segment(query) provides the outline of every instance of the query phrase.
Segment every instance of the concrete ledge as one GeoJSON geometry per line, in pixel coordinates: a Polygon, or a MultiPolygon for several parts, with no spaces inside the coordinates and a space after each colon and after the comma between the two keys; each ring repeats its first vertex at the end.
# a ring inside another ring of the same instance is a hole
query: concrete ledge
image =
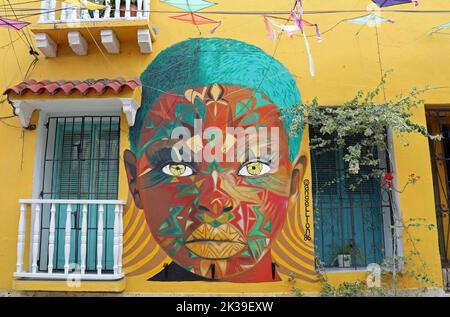
{"type": "Polygon", "coordinates": [[[96,292],[105,293],[120,293],[124,291],[126,286],[126,281],[123,279],[116,281],[81,281],[77,282],[73,281],[47,281],[41,280],[19,279],[14,279],[12,287],[14,291],[27,291],[50,292],[61,292],[80,293],[84,292],[89,293],[96,292]],[[69,286],[71,284],[74,286],[69,286]]]}
{"type": "Polygon", "coordinates": [[[156,35],[149,21],[144,19],[142,20],[128,20],[90,22],[76,23],[59,23],[33,24],[29,29],[34,33],[45,33],[52,37],[60,39],[59,40],[58,44],[67,43],[68,41],[68,32],[77,31],[86,39],[88,43],[93,43],[94,40],[100,42],[100,31],[106,29],[113,30],[120,41],[127,42],[136,42],[136,38],[137,30],[141,29],[145,29],[149,30],[152,41],[156,41],[156,35]]]}

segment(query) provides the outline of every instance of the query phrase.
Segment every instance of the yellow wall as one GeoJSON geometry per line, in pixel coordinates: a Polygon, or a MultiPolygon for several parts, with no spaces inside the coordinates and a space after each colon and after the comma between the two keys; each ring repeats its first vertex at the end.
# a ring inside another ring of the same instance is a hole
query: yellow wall
{"type": "MultiPolygon", "coordinates": [[[[216,31],[215,36],[239,39],[262,48],[285,64],[296,77],[304,102],[308,102],[317,96],[322,104],[338,105],[350,98],[360,89],[371,89],[379,82],[380,72],[375,28],[365,28],[357,35],[359,26],[342,23],[325,33],[342,19],[359,16],[365,13],[312,14],[307,16],[308,21],[320,24],[324,40],[320,45],[311,36],[310,43],[316,67],[316,77],[310,77],[303,41],[298,37],[291,39],[283,36],[277,49],[267,37],[261,15],[209,15],[207,17],[222,21],[222,26],[216,31]]],[[[450,21],[449,14],[425,14],[385,13],[384,16],[395,20],[396,24],[384,24],[378,31],[383,70],[393,69],[387,87],[387,97],[391,98],[414,87],[442,87],[427,92],[424,96],[428,104],[450,104],[450,38],[445,35],[428,35],[432,27],[450,21]]],[[[158,28],[157,40],[153,44],[154,52],[149,55],[140,54],[136,42],[121,43],[121,54],[104,56],[91,42],[88,56],[81,57],[74,54],[67,45],[58,49],[58,58],[46,59],[42,55],[37,65],[28,75],[29,79],[44,80],[131,77],[138,76],[158,52],[186,38],[200,36],[198,30],[193,26],[174,21],[163,13],[151,13],[151,23],[158,28]]],[[[0,120],[0,203],[0,289],[12,289],[16,257],[17,226],[19,213],[18,198],[31,198],[34,155],[37,131],[21,130],[18,118],[0,120]]],[[[404,218],[426,217],[429,223],[435,223],[435,216],[432,181],[427,140],[417,135],[406,136],[409,146],[402,146],[403,139],[396,138],[395,145],[399,184],[404,184],[409,174],[414,173],[423,178],[399,197],[404,218]]],[[[146,283],[131,277],[126,282],[126,292],[175,292],[214,293],[229,292],[233,293],[284,292],[289,293],[287,282],[260,284],[239,285],[227,283],[146,283]]],[[[32,59],[27,53],[28,49],[21,39],[15,40],[13,46],[2,47],[18,37],[19,32],[0,29],[0,90],[4,89],[23,80],[32,59]]],[[[219,4],[211,10],[226,11],[236,10],[249,11],[289,11],[292,0],[215,0],[219,4]]],[[[442,284],[436,231],[417,229],[417,236],[424,240],[418,246],[429,267],[429,272],[438,284],[442,284]]],[[[370,0],[304,0],[305,10],[366,10],[370,0]]],[[[450,10],[450,0],[423,1],[417,9],[412,6],[393,7],[394,9],[429,10],[450,10]]],[[[127,199],[126,181],[121,169],[120,199],[127,199]]],[[[11,107],[6,101],[0,105],[0,117],[12,115],[11,107]]],[[[418,123],[425,124],[424,108],[416,110],[414,118],[418,123]]],[[[152,10],[163,10],[172,8],[156,0],[151,3],[152,10]]],[[[319,284],[298,285],[304,291],[318,291],[319,284]]],[[[335,273],[332,280],[343,281],[349,274],[335,273]]],[[[210,26],[201,26],[202,36],[209,37],[210,26]]],[[[410,250],[410,244],[404,236],[405,251],[410,250]]],[[[122,133],[122,148],[127,146],[124,133],[122,133]]],[[[32,122],[37,123],[38,114],[34,113],[32,122]]],[[[415,287],[414,281],[409,281],[406,286],[415,287]]],[[[30,17],[27,21],[36,22],[37,17],[30,17]]],[[[0,15],[5,15],[3,5],[0,9],[0,15]]],[[[40,4],[29,4],[37,8],[40,4]]]]}

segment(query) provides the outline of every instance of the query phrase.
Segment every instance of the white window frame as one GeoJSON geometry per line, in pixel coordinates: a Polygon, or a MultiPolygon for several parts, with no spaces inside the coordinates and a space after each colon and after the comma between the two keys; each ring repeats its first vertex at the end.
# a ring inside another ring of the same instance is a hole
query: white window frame
{"type": "MultiPolygon", "coordinates": [[[[32,199],[40,199],[40,195],[43,177],[44,164],[46,141],[47,129],[46,124],[49,117],[56,116],[60,117],[83,116],[89,115],[90,116],[121,116],[121,112],[120,109],[112,109],[108,111],[63,111],[51,111],[47,112],[43,110],[39,110],[39,116],[37,126],[37,137],[35,149],[35,156],[32,183],[32,199]]],[[[29,242],[31,246],[33,234],[33,226],[30,226],[29,242]]],[[[31,213],[31,223],[34,223],[34,213],[31,213]]],[[[29,249],[29,258],[32,259],[32,248],[29,249]]],[[[31,271],[31,260],[28,264],[28,270],[31,271]]],[[[64,99],[61,99],[61,104],[64,104],[64,99]]],[[[33,205],[31,207],[33,211],[36,206],[33,205]]],[[[67,107],[62,107],[62,110],[67,109],[67,107]]],[[[88,101],[84,101],[84,103],[88,103],[88,101]]]]}

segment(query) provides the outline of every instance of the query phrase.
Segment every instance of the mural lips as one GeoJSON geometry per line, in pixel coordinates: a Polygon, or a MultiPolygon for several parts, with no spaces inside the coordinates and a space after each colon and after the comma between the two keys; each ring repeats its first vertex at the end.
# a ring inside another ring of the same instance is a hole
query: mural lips
{"type": "Polygon", "coordinates": [[[209,224],[202,224],[189,236],[185,244],[188,249],[199,256],[209,259],[227,259],[237,254],[246,248],[246,241],[240,232],[230,224],[223,224],[217,227],[215,227],[209,224]]]}

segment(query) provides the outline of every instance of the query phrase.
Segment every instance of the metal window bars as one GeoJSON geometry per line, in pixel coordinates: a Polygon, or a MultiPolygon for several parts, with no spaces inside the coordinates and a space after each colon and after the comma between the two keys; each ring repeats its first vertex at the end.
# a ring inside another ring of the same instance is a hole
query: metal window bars
{"type": "MultiPolygon", "coordinates": [[[[118,190],[120,121],[120,116],[74,116],[72,117],[50,117],[46,126],[47,132],[45,149],[41,199],[69,200],[117,200],[118,190]]],[[[40,218],[40,242],[38,267],[40,271],[47,271],[49,255],[50,222],[52,213],[51,206],[55,206],[54,215],[54,250],[52,267],[55,272],[67,271],[66,246],[65,239],[70,240],[70,251],[69,262],[78,266],[81,262],[81,251],[82,239],[86,240],[86,256],[85,271],[90,272],[97,272],[99,267],[105,272],[112,272],[114,266],[113,255],[114,225],[116,206],[112,204],[101,205],[97,204],[71,204],[69,213],[67,204],[43,204],[40,218]],[[86,217],[86,235],[82,236],[83,210],[86,206],[84,213],[86,217]],[[69,221],[71,230],[66,230],[69,221]],[[97,258],[102,254],[100,264],[97,258]],[[99,244],[102,250],[98,252],[99,244]]]]}

